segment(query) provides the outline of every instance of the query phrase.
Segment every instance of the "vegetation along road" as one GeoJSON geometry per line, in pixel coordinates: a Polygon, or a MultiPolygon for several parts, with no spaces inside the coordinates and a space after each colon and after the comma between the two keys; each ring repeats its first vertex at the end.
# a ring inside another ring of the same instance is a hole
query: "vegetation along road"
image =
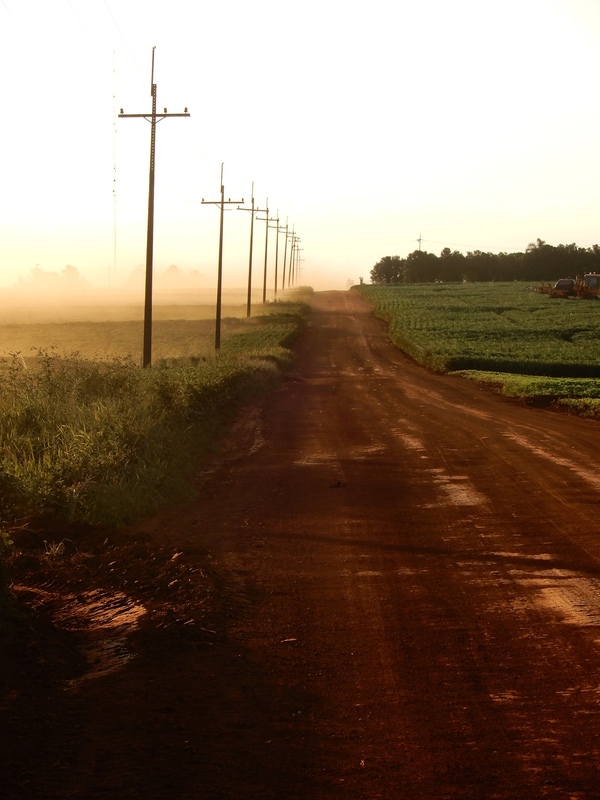
{"type": "Polygon", "coordinates": [[[62,639],[41,627],[35,646],[26,648],[27,672],[13,676],[17,687],[4,706],[8,721],[2,771],[5,798],[205,798],[209,800],[436,799],[588,800],[600,797],[600,541],[599,536],[600,432],[599,423],[511,402],[459,377],[433,374],[413,363],[389,343],[385,329],[356,291],[315,293],[307,327],[297,344],[297,364],[277,391],[243,411],[222,451],[198,478],[198,500],[80,548],[86,552],[32,585],[24,565],[17,590],[63,625],[62,639]]]}

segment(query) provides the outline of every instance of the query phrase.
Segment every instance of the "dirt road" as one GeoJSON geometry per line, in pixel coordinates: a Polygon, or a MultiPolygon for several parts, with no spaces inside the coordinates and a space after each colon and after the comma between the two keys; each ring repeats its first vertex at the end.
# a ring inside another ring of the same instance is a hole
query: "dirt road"
{"type": "Polygon", "coordinates": [[[223,453],[199,479],[199,502],[136,526],[73,561],[81,571],[58,584],[49,574],[33,588],[24,575],[21,593],[72,628],[59,666],[43,668],[27,694],[26,679],[8,707],[12,729],[5,785],[13,798],[183,798],[209,800],[377,800],[600,799],[600,425],[510,403],[458,378],[429,374],[391,347],[383,327],[355,293],[316,293],[310,323],[299,344],[297,366],[279,390],[243,413],[223,453]],[[91,608],[87,628],[64,611],[65,596],[78,608],[91,608]],[[88,666],[76,663],[82,648],[88,666]]]}

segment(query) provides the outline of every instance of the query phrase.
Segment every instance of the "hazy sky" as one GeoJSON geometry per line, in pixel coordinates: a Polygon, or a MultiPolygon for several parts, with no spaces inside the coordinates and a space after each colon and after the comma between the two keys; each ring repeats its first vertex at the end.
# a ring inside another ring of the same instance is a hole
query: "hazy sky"
{"type": "MultiPolygon", "coordinates": [[[[158,108],[179,113],[187,105],[191,118],[166,119],[157,125],[155,241],[155,271],[174,265],[205,274],[207,286],[216,283],[219,211],[199,201],[219,198],[221,161],[227,198],[249,200],[254,180],[256,201],[289,222],[302,238],[303,282],[324,289],[364,279],[382,255],[406,255],[419,247],[438,254],[445,245],[457,250],[521,251],[538,236],[552,244],[575,242],[584,247],[600,241],[600,1],[594,0],[375,0],[361,4],[329,0],[229,0],[0,0],[0,55],[2,74],[0,217],[0,285],[9,286],[36,267],[59,272],[69,263],[97,286],[117,285],[145,261],[150,124],[143,119],[117,119],[118,110],[138,114],[151,110],[150,71],[154,45],[158,108]]],[[[225,217],[224,285],[244,285],[247,270],[250,214],[232,210],[225,217]]],[[[255,281],[262,281],[265,222],[255,223],[255,281]]]]}

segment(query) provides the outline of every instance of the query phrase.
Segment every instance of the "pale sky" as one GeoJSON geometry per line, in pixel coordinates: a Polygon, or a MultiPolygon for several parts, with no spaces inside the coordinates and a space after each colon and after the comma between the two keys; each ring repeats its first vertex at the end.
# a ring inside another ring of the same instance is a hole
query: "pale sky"
{"type": "MultiPolygon", "coordinates": [[[[328,0],[211,0],[0,0],[0,60],[2,71],[0,218],[0,286],[11,286],[35,267],[59,273],[69,263],[96,286],[120,285],[136,266],[145,264],[150,124],[142,119],[117,119],[118,111],[145,113],[151,111],[150,72],[153,46],[158,108],[180,113],[187,106],[191,117],[167,119],[157,125],[156,159],[155,272],[174,264],[184,271],[200,270],[209,286],[216,284],[219,211],[199,201],[220,198],[220,164],[224,162],[225,197],[249,201],[254,180],[256,203],[295,227],[303,246],[302,282],[320,288],[342,288],[364,276],[383,255],[406,255],[419,247],[438,254],[445,245],[457,250],[522,251],[538,237],[554,244],[575,242],[584,247],[600,242],[600,1],[592,0],[375,0],[362,4],[328,0]]],[[[244,286],[247,274],[250,214],[232,209],[225,217],[224,286],[244,286]]],[[[255,283],[262,280],[265,223],[257,221],[255,231],[255,283]]],[[[273,266],[275,232],[270,230],[269,269],[273,266]]]]}

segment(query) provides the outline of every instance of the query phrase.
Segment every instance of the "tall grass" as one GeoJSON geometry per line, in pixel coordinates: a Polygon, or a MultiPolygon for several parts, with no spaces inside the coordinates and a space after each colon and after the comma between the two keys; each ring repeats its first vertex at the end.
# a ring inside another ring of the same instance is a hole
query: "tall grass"
{"type": "Polygon", "coordinates": [[[282,304],[271,314],[235,323],[236,329],[224,342],[220,356],[204,355],[164,359],[151,368],[143,370],[129,358],[87,359],[76,353],[58,355],[55,351],[39,351],[33,364],[16,354],[0,362],[0,522],[9,526],[16,519],[38,514],[75,522],[119,525],[184,497],[191,492],[191,478],[202,454],[212,446],[219,431],[242,401],[274,385],[292,358],[289,348],[302,323],[302,306],[282,304]]]}

